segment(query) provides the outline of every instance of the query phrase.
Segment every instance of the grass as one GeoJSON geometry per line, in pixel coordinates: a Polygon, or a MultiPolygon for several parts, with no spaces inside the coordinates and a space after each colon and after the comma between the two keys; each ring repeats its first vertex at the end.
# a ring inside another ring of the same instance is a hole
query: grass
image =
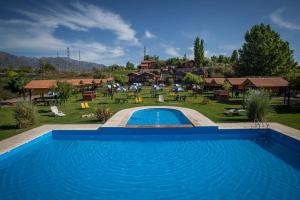
{"type": "MultiPolygon", "coordinates": [[[[188,96],[186,102],[180,102],[174,101],[174,97],[170,97],[165,90],[164,95],[166,101],[163,103],[157,103],[157,98],[152,98],[151,96],[149,87],[144,87],[140,94],[143,98],[143,104],[136,104],[133,99],[129,99],[128,103],[121,104],[117,104],[109,97],[103,97],[101,90],[97,91],[97,99],[89,103],[90,109],[83,110],[80,108],[81,94],[72,96],[65,105],[59,106],[59,110],[61,110],[67,115],[64,117],[54,117],[50,116],[50,110],[49,106],[43,106],[41,105],[37,106],[38,113],[37,120],[35,127],[44,124],[88,123],[99,123],[96,119],[80,118],[84,114],[93,113],[96,107],[105,106],[110,108],[115,113],[120,110],[132,107],[150,105],[164,105],[185,107],[197,110],[215,122],[231,123],[238,122],[244,122],[249,121],[245,115],[235,116],[229,117],[224,115],[224,109],[227,108],[240,107],[242,102],[242,98],[231,98],[227,103],[221,103],[211,99],[207,105],[202,105],[203,96],[198,96],[197,98],[188,96]]],[[[300,129],[300,107],[292,108],[282,104],[282,101],[274,100],[272,103],[272,111],[267,115],[267,120],[271,122],[278,122],[295,128],[300,129]]],[[[14,108],[4,107],[6,108],[0,108],[0,140],[4,139],[25,131],[33,127],[26,129],[17,129],[15,125],[14,114],[14,108]]]]}

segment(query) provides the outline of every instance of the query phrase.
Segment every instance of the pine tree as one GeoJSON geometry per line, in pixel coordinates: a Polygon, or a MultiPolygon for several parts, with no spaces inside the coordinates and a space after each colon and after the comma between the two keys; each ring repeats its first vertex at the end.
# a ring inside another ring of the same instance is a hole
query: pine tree
{"type": "Polygon", "coordinates": [[[238,61],[238,51],[236,50],[235,49],[232,53],[231,57],[230,58],[230,62],[233,63],[237,63],[238,61]]]}
{"type": "Polygon", "coordinates": [[[199,66],[203,65],[205,61],[204,54],[204,42],[202,39],[201,42],[199,37],[196,37],[195,41],[194,42],[194,59],[197,65],[198,66],[199,66]]]}
{"type": "Polygon", "coordinates": [[[239,64],[236,69],[238,75],[251,75],[258,76],[279,75],[288,73],[291,69],[295,68],[296,64],[293,58],[293,51],[289,47],[289,43],[281,39],[279,34],[271,29],[270,25],[260,24],[252,27],[251,30],[246,32],[245,37],[245,42],[241,50],[239,50],[240,55],[239,64]]]}

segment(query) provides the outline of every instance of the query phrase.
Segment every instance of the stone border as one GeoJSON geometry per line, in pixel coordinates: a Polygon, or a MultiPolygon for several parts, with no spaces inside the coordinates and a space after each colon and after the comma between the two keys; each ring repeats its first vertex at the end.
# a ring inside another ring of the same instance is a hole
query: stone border
{"type": "Polygon", "coordinates": [[[216,124],[208,118],[197,111],[192,109],[182,107],[172,106],[139,106],[141,107],[137,107],[125,109],[118,112],[109,119],[103,126],[104,127],[127,127],[127,123],[133,113],[140,110],[152,108],[161,108],[174,109],[180,111],[189,119],[193,126],[199,127],[200,126],[217,126],[217,124],[216,124]]]}
{"type": "MultiPolygon", "coordinates": [[[[298,130],[282,124],[274,122],[271,122],[270,121],[268,129],[269,128],[287,136],[288,136],[297,140],[300,141],[300,130],[298,130]]],[[[257,129],[257,127],[255,127],[254,123],[248,122],[245,122],[241,123],[219,123],[217,124],[220,130],[221,129],[257,129]]],[[[264,128],[268,128],[266,127],[261,127],[264,128]]]]}
{"type": "Polygon", "coordinates": [[[19,134],[0,141],[0,155],[10,151],[17,147],[29,142],[53,130],[95,130],[99,129],[102,125],[103,124],[50,124],[48,125],[43,125],[39,127],[29,130],[19,134]]]}

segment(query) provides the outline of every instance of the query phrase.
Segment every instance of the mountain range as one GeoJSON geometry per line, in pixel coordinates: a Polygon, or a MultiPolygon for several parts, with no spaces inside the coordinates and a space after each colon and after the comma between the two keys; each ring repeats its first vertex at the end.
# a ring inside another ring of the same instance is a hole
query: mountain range
{"type": "Polygon", "coordinates": [[[54,66],[58,69],[65,70],[73,70],[86,69],[90,69],[94,67],[97,68],[101,67],[105,67],[105,65],[101,64],[83,61],[80,61],[80,66],[78,60],[70,59],[72,58],[62,57],[42,57],[38,58],[36,57],[32,57],[18,56],[10,54],[6,52],[0,51],[0,68],[3,67],[13,67],[13,68],[21,66],[30,66],[34,68],[40,67],[40,63],[44,63],[48,62],[50,64],[54,66]]]}

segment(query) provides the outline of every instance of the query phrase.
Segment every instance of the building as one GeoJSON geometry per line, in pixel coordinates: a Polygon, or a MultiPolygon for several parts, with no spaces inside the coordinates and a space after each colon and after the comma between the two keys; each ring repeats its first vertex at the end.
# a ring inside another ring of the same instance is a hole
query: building
{"type": "Polygon", "coordinates": [[[205,72],[204,72],[203,68],[198,67],[195,61],[194,60],[190,60],[183,63],[178,67],[173,70],[175,70],[174,75],[174,80],[177,81],[181,81],[184,77],[186,73],[192,73],[201,76],[205,76],[205,72]]]}
{"type": "Polygon", "coordinates": [[[157,68],[156,65],[156,61],[154,60],[144,60],[144,62],[143,60],[139,66],[138,65],[139,69],[139,72],[143,73],[144,72],[148,72],[152,73],[155,72],[159,73],[160,72],[160,68],[157,68]]]}
{"type": "Polygon", "coordinates": [[[247,78],[242,84],[242,85],[245,89],[249,88],[256,89],[265,89],[270,91],[273,93],[281,94],[286,92],[286,90],[289,84],[287,80],[286,80],[281,77],[259,77],[257,78],[247,78]]]}
{"type": "Polygon", "coordinates": [[[111,81],[113,80],[112,76],[111,78],[103,79],[68,79],[48,80],[33,80],[29,82],[29,83],[25,85],[25,89],[29,91],[30,98],[30,100],[32,95],[39,95],[42,97],[46,94],[51,90],[51,88],[55,87],[57,82],[65,82],[70,84],[74,86],[75,87],[87,86],[96,85],[100,85],[109,81],[111,81]]]}
{"type": "Polygon", "coordinates": [[[153,73],[148,72],[136,73],[135,72],[133,73],[128,74],[128,82],[131,83],[144,83],[150,80],[152,80],[156,82],[159,80],[159,77],[157,76],[153,73]]]}

